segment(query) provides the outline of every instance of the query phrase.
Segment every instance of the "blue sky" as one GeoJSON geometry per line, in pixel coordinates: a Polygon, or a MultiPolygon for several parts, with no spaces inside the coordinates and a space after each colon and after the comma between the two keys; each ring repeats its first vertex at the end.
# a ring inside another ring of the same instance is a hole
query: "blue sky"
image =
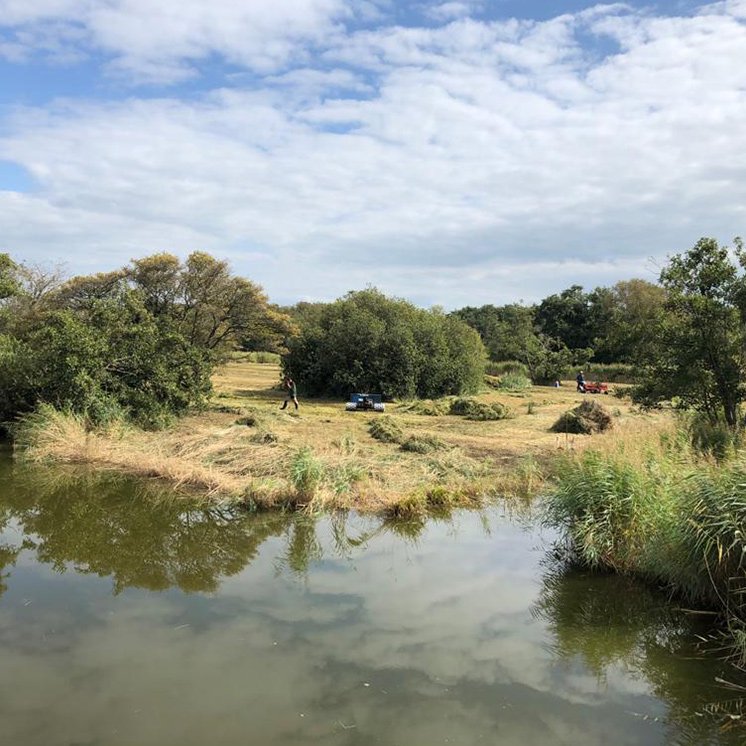
{"type": "Polygon", "coordinates": [[[686,249],[704,234],[726,241],[744,232],[746,191],[746,0],[607,4],[463,0],[427,2],[375,0],[74,0],[0,0],[0,249],[27,263],[63,263],[71,273],[107,270],[154,251],[209,250],[264,287],[273,300],[330,299],[370,283],[426,306],[532,301],[576,283],[590,287],[636,276],[653,279],[666,255],[686,249]]]}

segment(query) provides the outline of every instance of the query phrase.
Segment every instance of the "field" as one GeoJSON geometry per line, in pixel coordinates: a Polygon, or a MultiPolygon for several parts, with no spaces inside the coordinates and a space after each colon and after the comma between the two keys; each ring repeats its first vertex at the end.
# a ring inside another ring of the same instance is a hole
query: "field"
{"type": "MultiPolygon", "coordinates": [[[[87,433],[81,422],[70,416],[56,415],[30,439],[29,456],[67,462],[82,462],[161,479],[219,500],[241,500],[254,507],[329,507],[411,515],[433,507],[476,504],[496,494],[527,495],[539,489],[558,452],[583,449],[593,442],[600,444],[608,435],[582,436],[551,433],[550,428],[560,414],[577,405],[584,398],[570,381],[558,388],[534,387],[512,392],[486,387],[477,400],[486,405],[501,404],[511,412],[509,418],[492,421],[474,420],[447,413],[452,400],[387,403],[387,413],[346,412],[342,400],[300,400],[300,409],[279,410],[283,399],[278,365],[235,358],[216,373],[214,380],[216,395],[207,411],[180,420],[171,430],[146,433],[123,425],[104,433],[87,433]],[[378,422],[381,430],[394,432],[393,441],[378,440],[369,433],[370,422],[378,422]]],[[[613,413],[616,433],[630,436],[660,422],[662,415],[636,413],[626,400],[610,396],[594,396],[613,413]]]]}

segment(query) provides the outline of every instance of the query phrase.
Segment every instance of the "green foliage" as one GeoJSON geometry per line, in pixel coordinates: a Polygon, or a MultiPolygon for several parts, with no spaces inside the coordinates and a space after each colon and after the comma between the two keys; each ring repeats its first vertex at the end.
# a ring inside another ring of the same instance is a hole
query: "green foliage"
{"type": "Polygon", "coordinates": [[[368,431],[373,438],[382,442],[397,443],[401,442],[404,436],[404,433],[400,425],[392,418],[388,416],[381,416],[370,421],[368,431]]]}
{"type": "Polygon", "coordinates": [[[517,375],[518,376],[530,377],[528,368],[525,363],[515,360],[506,360],[497,362],[493,361],[488,362],[485,368],[485,374],[497,377],[517,375]]]}
{"type": "Polygon", "coordinates": [[[388,298],[375,289],[350,293],[343,298],[300,317],[301,325],[300,335],[290,340],[283,367],[308,393],[346,396],[352,391],[373,391],[392,397],[410,398],[414,397],[429,398],[477,390],[481,382],[484,366],[484,349],[478,334],[461,321],[436,311],[424,311],[404,301],[388,298]]]}
{"type": "Polygon", "coordinates": [[[512,391],[521,391],[530,388],[532,384],[529,377],[518,374],[505,374],[500,379],[498,386],[501,390],[512,391]]]}
{"type": "Polygon", "coordinates": [[[20,292],[21,286],[18,277],[18,266],[10,257],[7,253],[0,253],[0,301],[7,299],[16,295],[20,292]]]}
{"type": "Polygon", "coordinates": [[[714,422],[707,417],[695,411],[683,419],[693,446],[700,454],[713,456],[717,461],[724,461],[735,455],[743,440],[741,432],[732,430],[722,419],[714,422]]]}
{"type": "MultiPolygon", "coordinates": [[[[608,321],[603,332],[597,332],[594,342],[594,361],[636,363],[647,358],[651,347],[656,344],[655,332],[665,303],[666,293],[665,288],[640,279],[619,282],[606,291],[608,306],[608,321]]],[[[605,380],[622,380],[606,377],[605,380]]]]}
{"type": "Polygon", "coordinates": [[[557,295],[551,295],[544,299],[538,307],[536,313],[536,322],[540,331],[547,337],[561,342],[565,347],[572,349],[592,347],[593,340],[597,335],[597,327],[598,315],[592,312],[592,298],[578,285],[574,285],[557,295]]]}
{"type": "Polygon", "coordinates": [[[490,359],[494,361],[511,360],[520,356],[534,334],[534,317],[535,309],[517,304],[510,304],[499,307],[488,305],[477,307],[466,307],[454,312],[452,316],[457,317],[478,331],[487,349],[490,359]]]}
{"type": "Polygon", "coordinates": [[[524,351],[522,359],[528,368],[531,379],[535,384],[550,384],[561,379],[567,370],[574,367],[584,367],[592,354],[592,350],[588,348],[571,350],[560,340],[540,335],[531,340],[530,343],[524,351]]]}
{"type": "Polygon", "coordinates": [[[325,472],[323,463],[315,456],[310,448],[304,447],[294,454],[290,467],[290,480],[294,487],[298,496],[303,499],[309,499],[314,496],[323,479],[325,472]]]}
{"type": "Polygon", "coordinates": [[[730,429],[739,427],[740,410],[746,391],[742,375],[746,361],[746,284],[742,270],[746,260],[740,241],[736,242],[740,268],[732,261],[728,248],[720,246],[714,239],[703,238],[687,253],[672,257],[661,274],[661,282],[667,293],[665,304],[653,334],[656,344],[650,346],[640,385],[633,391],[633,399],[646,406],[655,406],[664,401],[675,399],[680,408],[690,408],[703,413],[714,425],[721,417],[730,429]]]}
{"type": "Polygon", "coordinates": [[[590,452],[577,459],[566,459],[558,470],[556,486],[545,502],[546,522],[564,530],[579,560],[590,567],[635,574],[666,585],[689,602],[705,604],[724,613],[733,632],[743,631],[746,618],[746,536],[743,531],[746,520],[746,471],[742,462],[735,461],[716,468],[695,463],[686,451],[685,437],[681,437],[642,461],[629,458],[625,453],[603,456],[590,452]]]}
{"type": "Polygon", "coordinates": [[[281,362],[281,357],[278,353],[263,351],[236,351],[229,354],[229,359],[235,362],[248,362],[262,364],[268,364],[279,365],[281,362]]]}

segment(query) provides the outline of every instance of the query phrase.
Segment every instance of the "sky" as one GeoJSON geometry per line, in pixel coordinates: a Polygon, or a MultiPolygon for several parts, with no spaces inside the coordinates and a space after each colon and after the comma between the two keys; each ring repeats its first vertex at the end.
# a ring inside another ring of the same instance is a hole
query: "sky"
{"type": "Polygon", "coordinates": [[[683,0],[602,4],[532,0],[130,0],[0,0],[0,250],[27,264],[63,265],[70,275],[116,269],[134,258],[166,250],[182,257],[201,249],[229,261],[234,271],[262,285],[272,301],[329,300],[370,285],[423,306],[459,307],[536,300],[575,284],[590,288],[634,277],[655,280],[668,255],[687,250],[703,235],[728,243],[746,232],[746,0],[700,4],[683,0]]]}

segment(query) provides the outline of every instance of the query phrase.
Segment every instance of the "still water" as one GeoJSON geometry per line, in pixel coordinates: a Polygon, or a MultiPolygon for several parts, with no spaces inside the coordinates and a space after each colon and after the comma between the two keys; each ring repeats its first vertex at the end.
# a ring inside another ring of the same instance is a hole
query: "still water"
{"type": "Polygon", "coordinates": [[[731,667],[697,650],[695,634],[707,632],[706,620],[675,610],[662,596],[623,580],[562,570],[552,556],[553,536],[505,506],[417,523],[393,523],[374,518],[251,515],[225,508],[207,510],[145,490],[137,483],[75,471],[28,470],[0,457],[0,743],[22,746],[237,746],[498,744],[502,745],[733,744],[746,742],[746,730],[721,730],[727,703],[739,695],[716,682],[717,676],[739,683],[731,667]]]}

